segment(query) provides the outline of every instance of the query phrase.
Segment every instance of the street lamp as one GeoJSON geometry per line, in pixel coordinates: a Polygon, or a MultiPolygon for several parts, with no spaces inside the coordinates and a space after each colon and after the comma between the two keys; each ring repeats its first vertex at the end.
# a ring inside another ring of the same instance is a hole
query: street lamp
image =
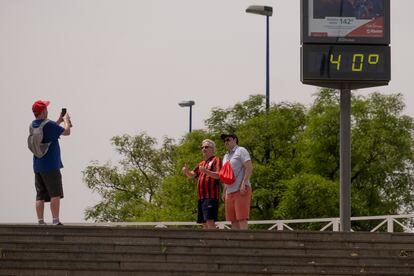
{"type": "Polygon", "coordinates": [[[192,128],[192,106],[195,105],[195,102],[191,100],[187,100],[189,101],[183,101],[177,104],[181,107],[189,107],[189,131],[191,134],[192,128]]]}
{"type": "Polygon", "coordinates": [[[272,16],[273,12],[273,8],[269,6],[265,6],[253,5],[254,6],[249,6],[246,10],[247,13],[262,15],[266,16],[266,111],[270,110],[269,109],[270,103],[270,95],[269,74],[269,17],[272,16]]]}

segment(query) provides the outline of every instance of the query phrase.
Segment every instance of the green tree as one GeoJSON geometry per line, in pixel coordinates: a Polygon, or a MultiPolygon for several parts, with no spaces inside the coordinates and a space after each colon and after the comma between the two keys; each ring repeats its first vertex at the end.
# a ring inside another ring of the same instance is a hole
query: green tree
{"type": "Polygon", "coordinates": [[[83,178],[88,187],[99,194],[103,200],[97,205],[86,210],[86,219],[92,219],[96,221],[132,221],[141,220],[146,217],[157,204],[154,198],[159,191],[163,179],[175,171],[171,157],[175,147],[172,140],[167,138],[164,141],[161,149],[155,149],[156,140],[143,133],[135,136],[125,135],[113,137],[112,142],[116,150],[122,157],[119,168],[108,163],[101,165],[95,162],[88,166],[83,172],[83,178]]]}
{"type": "Polygon", "coordinates": [[[204,121],[210,133],[234,132],[236,130],[248,120],[257,116],[264,112],[264,103],[265,97],[262,95],[251,95],[248,100],[244,102],[235,104],[234,107],[225,109],[221,108],[213,108],[211,117],[204,121]]]}
{"type": "MultiPolygon", "coordinates": [[[[404,209],[409,210],[413,209],[413,130],[413,119],[403,114],[404,104],[401,95],[382,95],[376,92],[366,97],[353,94],[352,101],[352,172],[351,180],[352,190],[352,216],[395,214],[404,209]]],[[[339,182],[339,92],[331,89],[322,89],[308,113],[307,120],[307,126],[303,134],[300,147],[301,157],[304,165],[303,172],[321,176],[331,181],[339,182]]]]}
{"type": "Polygon", "coordinates": [[[307,113],[306,120],[306,127],[300,139],[300,143],[299,148],[301,161],[304,167],[304,172],[319,175],[328,179],[333,180],[339,179],[339,140],[340,122],[339,95],[333,90],[323,88],[317,96],[313,104],[307,113]]]}
{"type": "Polygon", "coordinates": [[[290,179],[300,172],[301,165],[298,158],[297,148],[300,136],[303,131],[306,116],[304,107],[299,104],[282,104],[272,106],[267,113],[263,113],[249,120],[239,128],[237,132],[242,145],[247,148],[251,156],[254,166],[254,172],[251,181],[253,185],[252,208],[252,217],[259,219],[264,219],[275,218],[275,211],[281,199],[285,186],[284,180],[290,179]]]}
{"type": "MultiPolygon", "coordinates": [[[[277,211],[279,217],[286,219],[312,218],[331,217],[337,217],[339,212],[338,197],[338,183],[327,179],[318,175],[304,174],[286,181],[286,188],[277,211]]],[[[321,228],[321,224],[312,224],[310,225],[298,226],[299,228],[316,230],[321,228]]]]}
{"type": "Polygon", "coordinates": [[[413,149],[413,119],[402,114],[405,107],[401,95],[382,95],[374,92],[368,99],[361,97],[355,97],[353,104],[352,163],[352,178],[353,212],[359,215],[376,215],[396,213],[403,208],[413,210],[413,190],[414,186],[413,171],[414,158],[413,149]]]}

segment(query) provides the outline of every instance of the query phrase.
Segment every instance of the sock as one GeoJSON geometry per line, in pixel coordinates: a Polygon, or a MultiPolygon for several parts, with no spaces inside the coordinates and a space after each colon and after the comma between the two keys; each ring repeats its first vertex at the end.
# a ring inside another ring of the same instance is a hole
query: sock
{"type": "Polygon", "coordinates": [[[53,218],[53,224],[59,224],[60,222],[59,217],[57,218],[53,218]]]}
{"type": "Polygon", "coordinates": [[[38,219],[38,224],[42,225],[46,224],[44,221],[43,217],[42,219],[38,219]]]}

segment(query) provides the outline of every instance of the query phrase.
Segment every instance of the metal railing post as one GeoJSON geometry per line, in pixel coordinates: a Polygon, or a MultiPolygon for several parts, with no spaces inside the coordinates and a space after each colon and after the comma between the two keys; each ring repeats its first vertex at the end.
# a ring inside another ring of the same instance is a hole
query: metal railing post
{"type": "Polygon", "coordinates": [[[333,226],[332,224],[333,230],[334,232],[338,232],[340,229],[340,220],[338,219],[334,219],[333,222],[333,226]]]}
{"type": "Polygon", "coordinates": [[[394,231],[394,227],[393,218],[389,217],[387,219],[387,232],[393,233],[394,231]]]}
{"type": "Polygon", "coordinates": [[[279,221],[275,224],[277,224],[277,230],[282,231],[284,230],[284,227],[283,222],[279,221]]]}

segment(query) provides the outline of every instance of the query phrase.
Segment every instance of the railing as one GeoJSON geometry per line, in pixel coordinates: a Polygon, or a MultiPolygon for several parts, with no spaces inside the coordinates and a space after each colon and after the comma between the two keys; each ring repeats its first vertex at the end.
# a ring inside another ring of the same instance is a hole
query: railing
{"type": "MultiPolygon", "coordinates": [[[[262,220],[248,221],[249,225],[269,225],[268,230],[273,230],[275,229],[280,231],[288,229],[289,230],[295,230],[292,225],[315,223],[322,223],[326,224],[319,231],[324,231],[330,229],[333,231],[340,231],[340,218],[318,218],[316,219],[307,219],[285,220],[262,220]]],[[[394,225],[397,224],[406,232],[410,233],[414,233],[414,229],[408,225],[405,225],[398,220],[407,220],[412,222],[414,219],[414,214],[408,214],[406,215],[371,216],[359,217],[351,217],[351,227],[352,225],[352,221],[379,221],[379,224],[374,227],[370,232],[375,232],[380,231],[381,227],[386,224],[386,228],[387,232],[394,232],[394,225]]],[[[96,223],[95,225],[115,226],[113,225],[124,226],[132,225],[137,226],[152,226],[158,228],[166,228],[170,226],[199,226],[199,224],[195,222],[121,222],[119,223],[96,223]]],[[[219,221],[215,223],[219,229],[230,229],[231,223],[228,221],[219,221]]]]}

